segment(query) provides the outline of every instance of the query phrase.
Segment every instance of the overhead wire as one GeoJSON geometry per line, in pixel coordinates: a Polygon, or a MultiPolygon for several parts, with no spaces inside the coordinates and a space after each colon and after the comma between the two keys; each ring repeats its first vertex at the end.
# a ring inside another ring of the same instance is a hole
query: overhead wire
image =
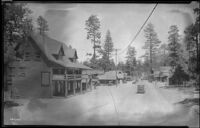
{"type": "Polygon", "coordinates": [[[126,50],[133,42],[137,37],[147,22],[153,13],[156,8],[158,4],[157,2],[156,4],[147,18],[141,27],[132,40],[127,47],[123,50],[121,50],[123,51],[118,54],[119,55],[126,51],[126,50]]]}

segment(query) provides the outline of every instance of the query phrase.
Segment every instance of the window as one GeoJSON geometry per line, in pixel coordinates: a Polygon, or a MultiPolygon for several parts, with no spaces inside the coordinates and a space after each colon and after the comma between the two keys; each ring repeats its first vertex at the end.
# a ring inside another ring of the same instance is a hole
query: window
{"type": "Polygon", "coordinates": [[[73,70],[72,69],[68,69],[67,72],[67,74],[73,74],[73,70]]]}
{"type": "Polygon", "coordinates": [[[71,62],[74,62],[73,59],[74,58],[69,58],[71,62]]]}
{"type": "Polygon", "coordinates": [[[41,86],[46,87],[48,87],[50,84],[50,72],[41,72],[41,86]]]}
{"type": "Polygon", "coordinates": [[[25,77],[25,71],[26,67],[19,67],[19,76],[21,77],[25,77]]]}
{"type": "Polygon", "coordinates": [[[31,56],[30,52],[25,52],[25,61],[30,61],[31,60],[31,56]]]}
{"type": "Polygon", "coordinates": [[[41,57],[40,52],[36,52],[35,55],[35,59],[36,61],[40,61],[40,55],[41,57]]]}
{"type": "Polygon", "coordinates": [[[79,70],[75,70],[75,74],[79,74],[79,70]]]}
{"type": "Polygon", "coordinates": [[[25,73],[20,73],[19,77],[20,76],[21,77],[25,77],[25,73]]]}
{"type": "Polygon", "coordinates": [[[17,72],[16,68],[14,67],[9,67],[8,71],[8,75],[11,77],[15,77],[17,72]]]}
{"type": "Polygon", "coordinates": [[[65,73],[65,69],[53,69],[53,74],[58,75],[64,75],[65,73]]]}

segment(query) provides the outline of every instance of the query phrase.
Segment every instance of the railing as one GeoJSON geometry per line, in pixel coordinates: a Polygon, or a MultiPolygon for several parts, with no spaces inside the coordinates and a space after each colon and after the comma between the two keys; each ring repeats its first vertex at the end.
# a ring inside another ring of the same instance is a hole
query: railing
{"type": "Polygon", "coordinates": [[[79,79],[83,78],[84,75],[80,74],[73,74],[59,75],[55,75],[54,73],[53,78],[55,80],[66,80],[66,79],[70,80],[75,79],[79,79]]]}
{"type": "Polygon", "coordinates": [[[75,79],[82,78],[82,75],[80,74],[73,74],[71,75],[67,74],[66,77],[67,75],[66,79],[75,79]]]}

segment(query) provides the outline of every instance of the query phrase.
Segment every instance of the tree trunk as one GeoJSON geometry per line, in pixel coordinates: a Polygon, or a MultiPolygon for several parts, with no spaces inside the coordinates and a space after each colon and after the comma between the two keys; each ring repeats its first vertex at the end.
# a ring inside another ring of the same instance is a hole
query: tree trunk
{"type": "Polygon", "coordinates": [[[93,36],[94,40],[93,41],[94,45],[93,50],[94,48],[94,54],[93,55],[95,61],[96,58],[96,53],[95,52],[96,46],[95,42],[96,44],[95,39],[95,35],[93,36]]]}

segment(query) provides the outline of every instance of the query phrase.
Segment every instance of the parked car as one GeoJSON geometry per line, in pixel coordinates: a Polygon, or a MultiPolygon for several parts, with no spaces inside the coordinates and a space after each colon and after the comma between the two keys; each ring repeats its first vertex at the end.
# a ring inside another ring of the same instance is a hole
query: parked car
{"type": "Polygon", "coordinates": [[[145,90],[144,85],[137,85],[137,93],[144,94],[145,92],[145,90]]]}

